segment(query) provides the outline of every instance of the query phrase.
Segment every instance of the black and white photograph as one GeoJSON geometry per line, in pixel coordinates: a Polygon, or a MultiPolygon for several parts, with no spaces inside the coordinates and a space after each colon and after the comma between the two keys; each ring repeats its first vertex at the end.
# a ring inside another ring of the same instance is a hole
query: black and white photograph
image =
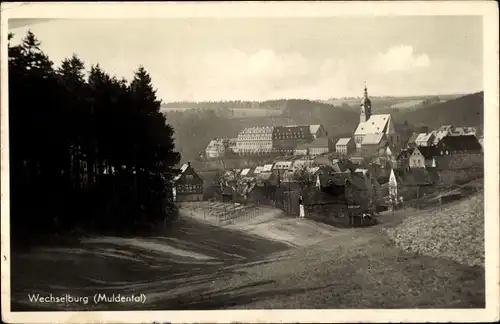
{"type": "Polygon", "coordinates": [[[477,1],[413,3],[409,1],[379,2],[142,3],[2,3],[2,320],[9,323],[189,322],[365,322],[494,321],[499,319],[498,104],[498,8],[496,2],[477,1]]]}

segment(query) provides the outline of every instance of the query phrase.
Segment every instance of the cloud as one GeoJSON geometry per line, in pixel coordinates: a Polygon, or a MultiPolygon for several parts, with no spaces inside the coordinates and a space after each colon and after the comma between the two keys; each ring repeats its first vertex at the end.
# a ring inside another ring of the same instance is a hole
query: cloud
{"type": "MultiPolygon", "coordinates": [[[[405,35],[404,39],[389,38],[384,41],[379,37],[375,43],[360,42],[355,36],[345,42],[342,38],[329,38],[330,32],[323,37],[280,36],[279,41],[264,36],[269,31],[252,34],[245,31],[245,38],[237,33],[230,37],[226,33],[209,31],[209,25],[197,28],[173,28],[170,22],[140,23],[130,26],[132,21],[112,22],[108,20],[81,21],[57,20],[16,29],[15,43],[20,40],[28,29],[32,30],[42,42],[42,48],[57,65],[64,59],[76,53],[84,60],[86,67],[98,63],[109,73],[130,79],[139,65],[143,65],[150,74],[159,97],[165,101],[197,100],[261,100],[281,98],[296,98],[327,99],[332,97],[361,96],[363,92],[363,81],[367,81],[369,95],[403,95],[474,91],[482,87],[482,65],[465,51],[471,47],[462,46],[460,51],[454,51],[448,46],[423,48],[423,52],[416,52],[416,45],[425,46],[421,38],[413,39],[405,35]],[[450,78],[449,75],[461,75],[463,78],[450,78]]],[[[447,37],[435,39],[444,44],[452,40],[447,37]]],[[[427,33],[421,37],[429,38],[427,33]]]]}
{"type": "MultiPolygon", "coordinates": [[[[310,82],[318,77],[319,66],[314,62],[307,59],[299,53],[295,52],[283,53],[278,53],[270,49],[263,49],[250,53],[234,49],[221,50],[199,53],[197,57],[193,57],[189,61],[194,63],[187,67],[189,71],[184,71],[186,76],[189,80],[190,88],[185,90],[189,97],[196,98],[209,98],[232,97],[236,99],[261,98],[271,98],[280,93],[286,93],[289,89],[293,89],[310,82]]],[[[164,71],[171,75],[176,67],[172,65],[170,71],[164,71]]]]}
{"type": "Polygon", "coordinates": [[[386,53],[379,53],[374,60],[374,67],[377,72],[385,73],[401,71],[410,71],[416,69],[429,67],[431,63],[429,56],[425,53],[419,55],[415,55],[413,46],[403,45],[391,47],[386,53]]]}

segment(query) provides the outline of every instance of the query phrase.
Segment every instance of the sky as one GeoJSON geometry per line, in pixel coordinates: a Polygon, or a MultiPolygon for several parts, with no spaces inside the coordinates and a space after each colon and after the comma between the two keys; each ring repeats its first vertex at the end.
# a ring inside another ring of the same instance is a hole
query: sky
{"type": "Polygon", "coordinates": [[[32,31],[42,43],[41,48],[57,66],[64,59],[75,53],[85,62],[87,69],[97,63],[109,73],[130,80],[138,66],[143,65],[150,74],[159,98],[166,102],[178,101],[261,100],[286,98],[327,99],[334,97],[357,97],[362,95],[365,81],[371,96],[431,95],[472,93],[483,90],[483,39],[481,16],[385,16],[345,17],[257,18],[186,18],[152,19],[79,19],[9,20],[9,31],[15,34],[14,43],[18,43],[28,30],[32,31]]]}

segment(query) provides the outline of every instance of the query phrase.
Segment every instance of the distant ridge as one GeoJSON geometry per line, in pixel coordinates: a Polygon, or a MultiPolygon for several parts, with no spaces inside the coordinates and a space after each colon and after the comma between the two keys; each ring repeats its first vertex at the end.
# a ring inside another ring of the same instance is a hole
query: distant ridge
{"type": "Polygon", "coordinates": [[[415,111],[404,112],[396,117],[397,121],[400,122],[408,121],[408,123],[415,125],[425,125],[435,129],[441,125],[449,124],[456,126],[470,126],[482,128],[483,124],[484,108],[484,92],[481,91],[444,102],[435,104],[415,111]]]}

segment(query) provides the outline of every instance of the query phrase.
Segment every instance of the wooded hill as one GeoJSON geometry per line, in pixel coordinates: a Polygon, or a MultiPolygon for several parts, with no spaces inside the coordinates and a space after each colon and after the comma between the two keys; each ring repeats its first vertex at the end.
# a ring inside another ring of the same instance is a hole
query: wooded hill
{"type": "Polygon", "coordinates": [[[482,92],[466,95],[462,97],[441,103],[435,104],[425,108],[420,109],[416,111],[410,111],[403,113],[394,116],[395,120],[402,123],[406,120],[409,124],[416,125],[425,125],[434,128],[447,124],[457,126],[470,126],[482,128],[483,124],[484,106],[484,92],[482,92]]]}

